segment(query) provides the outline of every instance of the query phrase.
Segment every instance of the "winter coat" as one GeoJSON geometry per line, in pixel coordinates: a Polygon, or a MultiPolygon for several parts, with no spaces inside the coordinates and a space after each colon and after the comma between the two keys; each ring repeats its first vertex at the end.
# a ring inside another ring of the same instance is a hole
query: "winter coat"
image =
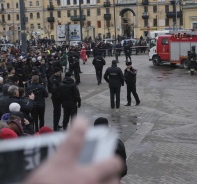
{"type": "Polygon", "coordinates": [[[84,61],[85,60],[87,60],[86,51],[85,47],[84,49],[83,47],[80,54],[80,58],[84,61]]]}
{"type": "Polygon", "coordinates": [[[106,64],[106,63],[104,59],[100,56],[96,56],[93,60],[92,63],[95,67],[97,69],[101,69],[104,67],[102,66],[106,64]]]}
{"type": "Polygon", "coordinates": [[[57,76],[53,74],[49,80],[49,93],[53,94],[52,95],[52,97],[50,98],[55,99],[59,101],[59,96],[58,89],[61,82],[61,76],[57,76]]]}
{"type": "Polygon", "coordinates": [[[124,74],[124,78],[127,85],[135,85],[136,83],[136,77],[137,71],[135,69],[131,68],[130,71],[127,71],[127,69],[125,69],[124,74]]]}

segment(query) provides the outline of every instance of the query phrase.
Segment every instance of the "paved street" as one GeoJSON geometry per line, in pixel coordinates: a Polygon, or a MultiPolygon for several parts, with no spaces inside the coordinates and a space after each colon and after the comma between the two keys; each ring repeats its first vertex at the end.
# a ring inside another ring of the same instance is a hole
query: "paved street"
{"type": "MultiPolygon", "coordinates": [[[[121,105],[120,109],[111,110],[110,105],[109,91],[107,83],[103,80],[101,85],[97,85],[94,67],[93,66],[91,57],[85,65],[80,65],[83,72],[81,76],[81,83],[79,87],[82,99],[82,106],[79,111],[86,114],[92,123],[96,118],[101,116],[108,118],[110,125],[117,128],[120,133],[120,137],[125,143],[128,159],[128,175],[122,181],[123,184],[197,184],[197,125],[196,121],[197,117],[196,109],[197,111],[197,75],[193,76],[188,75],[186,71],[177,66],[173,67],[168,65],[154,67],[149,60],[147,55],[132,56],[133,63],[133,67],[138,70],[137,81],[137,90],[141,103],[137,108],[133,99],[131,108],[123,106],[127,103],[126,96],[126,87],[121,87],[121,105]]],[[[52,127],[52,107],[51,100],[47,98],[46,117],[46,124],[52,127]]],[[[119,58],[120,63],[117,65],[123,69],[125,68],[125,56],[119,58]]],[[[105,59],[107,63],[103,71],[104,73],[106,68],[111,65],[112,56],[105,59]]]]}

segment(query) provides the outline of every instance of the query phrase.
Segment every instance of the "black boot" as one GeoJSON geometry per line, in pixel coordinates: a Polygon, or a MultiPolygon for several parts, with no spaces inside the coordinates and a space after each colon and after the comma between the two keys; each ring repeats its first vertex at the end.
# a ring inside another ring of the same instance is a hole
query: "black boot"
{"type": "Polygon", "coordinates": [[[132,104],[128,103],[124,106],[132,106],[130,105],[132,104]]]}

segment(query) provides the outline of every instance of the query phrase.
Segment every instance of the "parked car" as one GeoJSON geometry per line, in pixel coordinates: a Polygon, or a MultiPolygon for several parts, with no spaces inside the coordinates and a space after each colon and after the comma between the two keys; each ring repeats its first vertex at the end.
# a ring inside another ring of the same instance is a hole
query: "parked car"
{"type": "Polygon", "coordinates": [[[70,46],[73,45],[73,46],[77,46],[82,43],[80,42],[82,41],[70,41],[70,46]]]}
{"type": "Polygon", "coordinates": [[[123,47],[125,40],[127,44],[128,41],[132,41],[133,45],[136,45],[137,40],[135,39],[125,39],[121,41],[121,47],[122,45],[123,47]]]}
{"type": "Polygon", "coordinates": [[[115,39],[109,38],[107,39],[103,39],[104,44],[105,43],[108,43],[113,44],[113,41],[115,41],[115,39]]]}

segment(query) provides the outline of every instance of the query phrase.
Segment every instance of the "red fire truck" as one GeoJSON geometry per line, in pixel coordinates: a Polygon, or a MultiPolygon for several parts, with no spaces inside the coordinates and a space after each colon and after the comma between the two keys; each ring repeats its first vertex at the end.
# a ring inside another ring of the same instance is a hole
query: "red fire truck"
{"type": "Polygon", "coordinates": [[[150,49],[149,54],[149,60],[152,60],[153,64],[153,65],[157,66],[163,63],[169,63],[172,65],[180,64],[183,68],[188,68],[188,51],[192,49],[190,48],[194,45],[197,49],[197,31],[191,30],[181,30],[177,31],[171,31],[169,35],[158,36],[156,42],[156,46],[150,49]]]}

